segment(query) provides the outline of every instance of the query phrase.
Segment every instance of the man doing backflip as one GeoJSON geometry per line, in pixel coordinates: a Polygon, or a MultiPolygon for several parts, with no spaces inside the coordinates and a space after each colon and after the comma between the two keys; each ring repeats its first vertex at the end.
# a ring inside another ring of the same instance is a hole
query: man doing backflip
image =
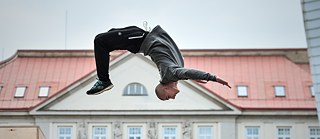
{"type": "Polygon", "coordinates": [[[94,44],[94,49],[96,64],[98,80],[91,89],[87,91],[87,95],[96,95],[113,88],[113,85],[109,77],[109,52],[116,50],[127,50],[133,53],[142,53],[145,55],[149,55],[154,63],[156,64],[160,74],[161,79],[159,84],[156,86],[155,91],[156,94],[159,99],[164,100],[174,99],[179,90],[177,87],[178,80],[185,80],[189,79],[199,81],[197,82],[206,83],[203,81],[210,81],[217,82],[223,85],[225,85],[231,88],[227,82],[221,79],[216,76],[206,72],[194,69],[184,68],[184,61],[180,51],[171,37],[158,25],[153,29],[149,32],[135,26],[131,26],[123,28],[114,28],[104,33],[99,34],[95,37],[94,44]]]}

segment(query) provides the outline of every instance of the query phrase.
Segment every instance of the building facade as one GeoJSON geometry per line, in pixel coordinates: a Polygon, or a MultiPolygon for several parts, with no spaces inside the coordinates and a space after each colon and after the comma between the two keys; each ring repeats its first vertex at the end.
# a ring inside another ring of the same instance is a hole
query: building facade
{"type": "Polygon", "coordinates": [[[311,71],[312,75],[312,79],[314,83],[313,87],[315,91],[317,103],[318,111],[318,116],[320,113],[320,109],[319,111],[320,105],[320,1],[316,0],[303,0],[302,2],[302,6],[304,18],[305,27],[307,43],[308,45],[308,49],[310,61],[311,71]]]}
{"type": "Polygon", "coordinates": [[[320,130],[317,117],[316,106],[312,85],[307,49],[243,49],[241,50],[182,50],[185,60],[186,67],[198,69],[213,73],[228,81],[232,85],[232,90],[213,82],[202,84],[189,80],[179,81],[180,92],[175,100],[165,101],[158,100],[154,93],[154,88],[159,80],[158,70],[149,57],[145,57],[140,54],[133,54],[123,51],[113,52],[110,67],[111,80],[116,85],[111,91],[95,96],[87,96],[85,92],[95,83],[96,79],[95,63],[92,50],[20,50],[12,57],[0,63],[0,126],[39,126],[47,139],[268,139],[272,138],[283,139],[313,139],[320,138],[320,130]]]}

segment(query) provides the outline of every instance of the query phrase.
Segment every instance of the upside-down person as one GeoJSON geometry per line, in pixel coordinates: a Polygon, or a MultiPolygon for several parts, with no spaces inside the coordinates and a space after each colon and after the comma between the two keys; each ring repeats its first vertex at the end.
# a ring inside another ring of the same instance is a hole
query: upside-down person
{"type": "Polygon", "coordinates": [[[203,81],[211,81],[216,82],[231,88],[227,82],[220,78],[215,75],[202,71],[194,69],[185,68],[183,58],[179,49],[171,37],[158,25],[153,29],[149,32],[135,26],[131,26],[123,28],[113,28],[107,32],[99,34],[95,37],[94,44],[94,49],[96,64],[98,80],[91,89],[87,91],[87,95],[96,95],[113,88],[113,85],[109,77],[109,53],[114,50],[127,50],[133,53],[142,53],[145,55],[149,55],[154,63],[156,64],[161,78],[159,84],[155,88],[155,92],[157,96],[160,100],[164,100],[175,99],[176,94],[180,92],[177,86],[179,80],[186,80],[188,79],[195,80],[202,83],[207,83],[203,81]]]}

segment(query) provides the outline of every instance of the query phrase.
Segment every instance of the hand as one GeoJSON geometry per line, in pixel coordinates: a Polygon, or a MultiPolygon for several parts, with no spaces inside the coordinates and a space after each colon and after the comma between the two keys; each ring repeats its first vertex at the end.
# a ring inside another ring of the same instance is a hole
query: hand
{"type": "Polygon", "coordinates": [[[225,81],[217,77],[216,76],[216,81],[221,84],[224,85],[225,85],[230,88],[232,87],[228,84],[229,83],[225,81]]]}

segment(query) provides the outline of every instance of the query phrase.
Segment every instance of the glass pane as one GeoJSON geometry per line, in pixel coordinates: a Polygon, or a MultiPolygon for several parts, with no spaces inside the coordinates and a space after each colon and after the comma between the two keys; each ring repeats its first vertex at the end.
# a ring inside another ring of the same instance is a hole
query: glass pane
{"type": "Polygon", "coordinates": [[[17,86],[16,89],[16,91],[14,96],[17,97],[24,97],[25,89],[26,91],[26,86],[17,86]]]}
{"type": "Polygon", "coordinates": [[[47,86],[42,86],[39,88],[39,92],[38,96],[41,97],[47,97],[48,96],[49,88],[51,87],[47,86]]]}
{"type": "Polygon", "coordinates": [[[277,96],[285,96],[285,87],[283,86],[274,86],[275,94],[277,96]]]}
{"type": "Polygon", "coordinates": [[[135,95],[146,94],[146,90],[144,86],[142,84],[138,83],[132,83],[127,85],[125,91],[124,89],[124,94],[127,95],[135,95]]]}
{"type": "Polygon", "coordinates": [[[238,94],[238,96],[247,96],[248,94],[247,90],[247,86],[237,86],[238,94]]]}

